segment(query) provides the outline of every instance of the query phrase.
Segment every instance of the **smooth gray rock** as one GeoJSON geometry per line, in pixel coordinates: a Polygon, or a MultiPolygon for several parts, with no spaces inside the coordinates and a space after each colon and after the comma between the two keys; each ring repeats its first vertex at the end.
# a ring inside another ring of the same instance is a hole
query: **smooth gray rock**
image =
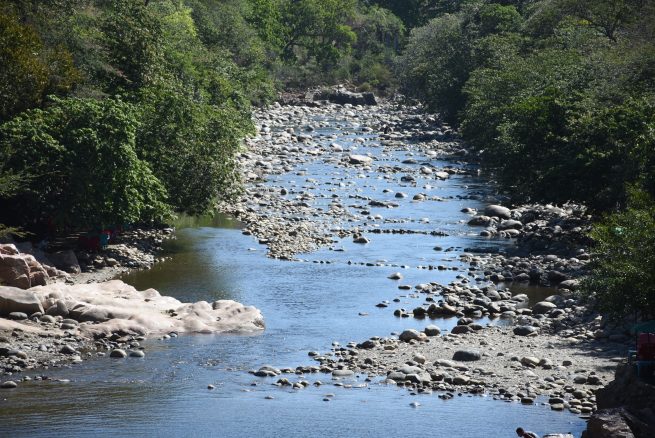
{"type": "Polygon", "coordinates": [[[533,326],[518,326],[513,329],[513,333],[518,336],[527,336],[538,333],[538,328],[533,326]]]}
{"type": "Polygon", "coordinates": [[[76,354],[77,354],[77,350],[73,347],[69,345],[65,345],[60,349],[60,353],[69,355],[76,354]]]}
{"type": "Polygon", "coordinates": [[[472,330],[469,326],[465,325],[459,325],[452,328],[451,333],[456,334],[466,334],[471,332],[472,330]]]}
{"type": "Polygon", "coordinates": [[[402,332],[399,337],[400,341],[408,342],[412,340],[417,340],[421,339],[421,333],[414,329],[407,329],[402,332]]]}
{"type": "Polygon", "coordinates": [[[457,350],[453,356],[453,360],[458,361],[476,361],[480,360],[482,356],[479,350],[457,350]]]}
{"type": "Polygon", "coordinates": [[[426,335],[431,337],[440,335],[441,331],[439,327],[435,325],[429,325],[423,330],[426,335]]]}
{"type": "Polygon", "coordinates": [[[335,377],[350,377],[354,376],[354,372],[352,370],[346,369],[337,369],[332,372],[332,376],[335,377]]]}
{"type": "Polygon", "coordinates": [[[532,309],[534,315],[535,314],[546,314],[557,307],[555,304],[547,301],[543,301],[535,304],[532,309]]]}
{"type": "Polygon", "coordinates": [[[360,165],[367,165],[371,164],[373,160],[371,157],[363,155],[358,155],[354,154],[349,156],[349,160],[351,164],[360,165]]]}

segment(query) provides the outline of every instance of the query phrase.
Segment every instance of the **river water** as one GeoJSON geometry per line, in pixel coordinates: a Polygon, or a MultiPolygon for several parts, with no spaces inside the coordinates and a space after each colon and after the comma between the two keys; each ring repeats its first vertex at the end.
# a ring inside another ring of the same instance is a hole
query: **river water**
{"type": "MultiPolygon", "coordinates": [[[[498,401],[482,396],[461,396],[445,401],[434,395],[411,395],[408,390],[365,381],[365,375],[344,383],[346,387],[334,386],[330,375],[304,375],[309,382],[322,381],[323,385],[294,390],[272,386],[276,379],[259,379],[246,372],[266,364],[284,368],[313,363],[308,351],[329,351],[333,342],[348,343],[434,323],[447,330],[456,324],[455,319],[435,321],[393,317],[394,307],[412,308],[423,302],[397,289],[398,283],[386,278],[398,270],[405,276],[401,283],[412,285],[432,281],[448,284],[467,271],[457,258],[464,248],[478,245],[504,247],[508,240],[484,241],[465,222],[469,216],[459,211],[464,207],[483,208],[487,188],[484,180],[474,176],[454,176],[430,190],[443,201],[411,203],[412,194],[426,191],[423,181],[401,187],[409,196],[395,209],[378,211],[388,219],[407,219],[402,228],[418,230],[441,230],[449,235],[440,237],[414,234],[369,234],[370,245],[356,245],[348,238],[329,248],[303,255],[299,261],[280,261],[265,257],[266,249],[253,238],[242,234],[238,223],[222,216],[212,221],[188,221],[166,248],[171,259],[156,265],[151,271],[128,274],[122,279],[140,289],[151,287],[184,301],[231,299],[260,308],[268,326],[263,334],[248,336],[185,335],[167,340],[146,340],[146,359],[112,360],[100,357],[68,368],[43,371],[52,378],[70,381],[23,382],[17,390],[0,393],[0,436],[90,436],[351,437],[421,436],[444,437],[513,437],[517,425],[536,432],[570,432],[579,437],[586,422],[567,412],[552,412],[546,403],[529,406],[498,401]],[[429,264],[460,268],[442,271],[421,269],[429,264]],[[374,304],[399,297],[399,303],[380,309],[374,304]],[[418,409],[409,405],[419,401],[418,409]]],[[[399,182],[372,172],[364,176],[356,169],[339,168],[318,159],[303,166],[301,176],[294,172],[271,177],[266,184],[302,187],[316,196],[314,202],[328,204],[336,181],[347,182],[339,186],[342,193],[392,201],[399,182]]],[[[365,150],[393,165],[412,156],[406,151],[385,151],[373,142],[365,150]]],[[[398,228],[398,224],[379,223],[380,227],[398,228]]],[[[453,164],[430,160],[437,167],[453,164]]],[[[338,128],[328,127],[323,132],[334,133],[338,128]]],[[[417,152],[414,158],[428,160],[417,152]]],[[[503,323],[482,319],[482,323],[503,323]]]]}

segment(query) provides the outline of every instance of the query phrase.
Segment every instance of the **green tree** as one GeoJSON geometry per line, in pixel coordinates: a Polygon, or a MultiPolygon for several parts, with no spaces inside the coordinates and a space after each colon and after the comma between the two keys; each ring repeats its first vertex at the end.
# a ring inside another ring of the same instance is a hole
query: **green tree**
{"type": "Polygon", "coordinates": [[[297,60],[299,55],[298,48],[304,51],[303,55],[316,60],[321,66],[334,65],[338,59],[349,52],[356,39],[356,35],[347,23],[348,19],[354,15],[356,0],[286,0],[282,7],[282,21],[285,32],[283,39],[282,54],[288,60],[297,60]]]}
{"type": "Polygon", "coordinates": [[[447,122],[457,123],[457,114],[462,109],[464,102],[462,88],[468,78],[471,68],[470,45],[464,30],[462,18],[456,15],[446,14],[429,22],[426,26],[412,29],[407,46],[397,61],[398,70],[403,88],[406,93],[419,99],[426,103],[429,109],[440,113],[447,122]]]}

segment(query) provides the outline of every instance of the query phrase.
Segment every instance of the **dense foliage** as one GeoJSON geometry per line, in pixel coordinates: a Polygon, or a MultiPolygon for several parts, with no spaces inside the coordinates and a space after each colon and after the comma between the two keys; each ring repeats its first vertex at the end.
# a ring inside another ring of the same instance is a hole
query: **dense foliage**
{"type": "Polygon", "coordinates": [[[600,211],[625,206],[627,185],[637,184],[653,193],[655,149],[655,98],[653,28],[655,13],[652,3],[637,0],[620,2],[575,0],[543,0],[530,2],[465,2],[453,13],[441,15],[412,31],[407,47],[398,63],[403,85],[408,94],[418,97],[450,123],[461,126],[462,134],[472,147],[481,152],[483,164],[495,174],[508,193],[517,201],[581,201],[600,211]]]}
{"type": "Polygon", "coordinates": [[[13,200],[11,212],[29,224],[51,220],[54,224],[63,227],[75,224],[89,226],[130,223],[147,220],[162,221],[169,212],[165,202],[165,189],[153,174],[147,163],[139,159],[136,152],[136,136],[138,124],[134,105],[112,99],[100,100],[71,98],[56,101],[45,110],[31,110],[2,125],[0,149],[9,155],[3,158],[9,167],[20,173],[34,175],[27,184],[23,184],[13,200]]]}

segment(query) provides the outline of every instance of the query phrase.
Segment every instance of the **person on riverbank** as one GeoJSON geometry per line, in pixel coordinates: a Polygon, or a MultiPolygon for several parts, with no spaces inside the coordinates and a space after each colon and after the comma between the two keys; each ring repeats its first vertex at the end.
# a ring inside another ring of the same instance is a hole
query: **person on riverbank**
{"type": "Polygon", "coordinates": [[[516,430],[517,437],[518,436],[522,438],[539,438],[539,436],[533,432],[527,431],[520,427],[519,426],[516,430]]]}

